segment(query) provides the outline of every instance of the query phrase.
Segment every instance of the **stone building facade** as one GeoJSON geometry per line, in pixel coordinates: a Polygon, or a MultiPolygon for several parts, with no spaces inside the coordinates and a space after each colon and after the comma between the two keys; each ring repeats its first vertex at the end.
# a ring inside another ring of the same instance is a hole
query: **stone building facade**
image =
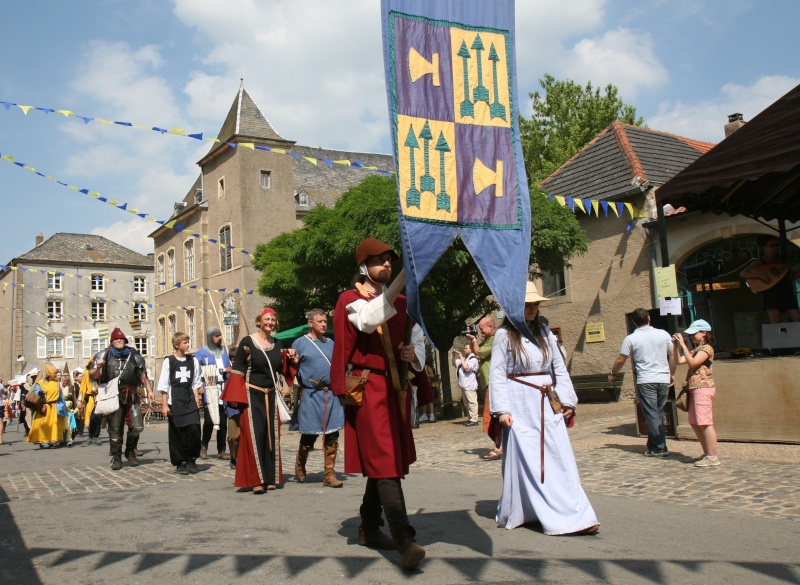
{"type": "MultiPolygon", "coordinates": [[[[650,310],[655,325],[665,328],[670,325],[658,313],[660,295],[653,270],[662,265],[660,232],[656,220],[655,198],[658,188],[715,145],[648,129],[615,122],[540,185],[546,192],[561,196],[597,199],[608,203],[627,202],[644,211],[646,218],[631,220],[627,213],[620,220],[610,211],[607,217],[578,213],[580,223],[590,241],[588,253],[572,260],[572,266],[561,274],[546,276],[542,283],[545,294],[554,299],[542,305],[541,311],[549,320],[551,326],[559,329],[568,355],[568,365],[573,375],[607,374],[631,325],[627,317],[638,306],[650,310]],[[602,325],[602,341],[587,340],[587,326],[595,332],[602,325]]],[[[741,347],[760,347],[760,325],[766,321],[759,296],[751,293],[738,274],[745,264],[759,255],[755,238],[760,234],[776,234],[776,222],[757,222],[743,216],[704,214],[681,208],[667,210],[665,224],[669,263],[674,264],[683,313],[674,324],[679,330],[695,319],[703,318],[714,324],[718,349],[741,347]],[[716,280],[720,289],[710,291],[687,276],[687,269],[707,261],[719,262],[721,275],[716,280]]],[[[633,384],[630,374],[625,380],[624,394],[632,396],[633,384]]]]}
{"type": "MultiPolygon", "coordinates": [[[[572,259],[571,267],[556,275],[547,275],[541,284],[545,295],[553,299],[541,306],[541,313],[548,318],[551,327],[559,329],[568,357],[568,367],[573,375],[607,374],[619,351],[622,341],[629,331],[626,315],[639,307],[649,309],[658,308],[652,277],[657,260],[658,230],[648,229],[644,219],[632,219],[625,208],[619,219],[611,208],[606,216],[601,209],[600,215],[576,212],[589,241],[588,253],[572,259]],[[595,335],[587,340],[587,324],[593,331],[602,327],[602,341],[595,335]]],[[[648,214],[654,213],[654,193],[658,187],[714,145],[637,126],[614,122],[539,186],[549,194],[603,201],[614,207],[618,202],[629,203],[648,214]]],[[[627,375],[625,392],[630,393],[633,383],[627,375]]]]}
{"type": "Polygon", "coordinates": [[[71,370],[84,365],[93,354],[108,345],[108,340],[97,336],[96,331],[107,328],[108,334],[117,326],[128,336],[129,343],[137,347],[145,357],[150,376],[154,375],[153,284],[153,260],[98,235],[57,233],[45,240],[40,233],[33,249],[9,262],[0,272],[0,289],[2,297],[0,312],[0,374],[7,379],[49,362],[61,369],[67,363],[71,370]],[[134,329],[130,322],[135,316],[139,329],[134,329]]]}
{"type": "MultiPolygon", "coordinates": [[[[199,162],[200,174],[183,199],[176,204],[169,225],[182,225],[182,232],[162,226],[150,235],[154,240],[156,281],[155,300],[157,307],[155,319],[158,356],[171,353],[170,337],[176,330],[189,333],[193,350],[205,344],[205,329],[221,324],[228,344],[233,349],[240,339],[255,329],[254,318],[270,300],[255,293],[260,275],[251,265],[251,256],[234,249],[222,247],[220,243],[253,253],[258,244],[268,242],[278,235],[301,226],[305,215],[317,204],[332,206],[339,196],[376,171],[359,166],[374,167],[388,173],[394,168],[391,155],[351,152],[297,145],[276,132],[242,85],[239,89],[218,135],[218,141],[199,162]],[[226,304],[233,309],[239,325],[227,325],[223,311],[226,304]]],[[[297,326],[300,322],[280,324],[285,328],[297,326]]]]}

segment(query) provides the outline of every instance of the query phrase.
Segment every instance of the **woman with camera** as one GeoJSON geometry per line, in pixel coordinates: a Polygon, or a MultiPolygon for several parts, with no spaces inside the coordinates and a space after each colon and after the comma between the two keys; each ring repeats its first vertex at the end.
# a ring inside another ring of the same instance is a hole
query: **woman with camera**
{"type": "Polygon", "coordinates": [[[710,325],[707,321],[700,319],[691,323],[684,333],[690,337],[696,346],[693,350],[689,350],[681,334],[675,334],[673,349],[676,364],[688,363],[689,371],[687,377],[689,400],[688,419],[703,449],[703,456],[693,464],[697,467],[711,467],[721,465],[717,452],[717,436],[713,426],[712,403],[715,393],[715,385],[712,375],[712,362],[714,358],[714,340],[710,325]]]}

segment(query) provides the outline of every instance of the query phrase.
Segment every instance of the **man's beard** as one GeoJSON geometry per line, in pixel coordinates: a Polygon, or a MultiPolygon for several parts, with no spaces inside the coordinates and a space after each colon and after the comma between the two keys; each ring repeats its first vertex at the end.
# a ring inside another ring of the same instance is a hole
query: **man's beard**
{"type": "Polygon", "coordinates": [[[368,276],[371,280],[377,284],[387,284],[391,278],[391,270],[386,269],[382,267],[374,267],[368,269],[368,276]]]}

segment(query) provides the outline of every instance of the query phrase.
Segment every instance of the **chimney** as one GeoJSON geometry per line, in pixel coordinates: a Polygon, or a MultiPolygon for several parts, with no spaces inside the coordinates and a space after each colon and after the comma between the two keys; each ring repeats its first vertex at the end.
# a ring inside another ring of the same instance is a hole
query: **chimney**
{"type": "Polygon", "coordinates": [[[39,232],[35,239],[35,245],[36,247],[40,246],[43,242],[44,238],[43,237],[43,233],[41,232],[39,232]]]}
{"type": "Polygon", "coordinates": [[[743,119],[742,113],[735,113],[728,116],[728,123],[724,127],[725,136],[726,138],[732,134],[746,123],[743,119]]]}

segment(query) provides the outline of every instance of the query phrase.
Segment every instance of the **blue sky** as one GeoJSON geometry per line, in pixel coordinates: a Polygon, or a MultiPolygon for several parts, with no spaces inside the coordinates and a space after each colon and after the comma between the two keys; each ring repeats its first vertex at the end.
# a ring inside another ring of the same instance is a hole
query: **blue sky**
{"type": "MultiPolygon", "coordinates": [[[[84,116],[216,135],[243,77],[247,90],[278,132],[299,144],[389,153],[389,129],[382,61],[379,1],[375,0],[136,0],[3,2],[0,23],[0,101],[71,111],[84,116]]],[[[643,0],[635,3],[627,0],[519,0],[516,9],[518,80],[522,113],[530,111],[528,95],[546,73],[583,84],[616,84],[624,101],[634,106],[650,128],[717,143],[728,114],[741,111],[747,121],[800,82],[800,63],[793,47],[800,15],[800,2],[789,0],[643,0]]],[[[57,179],[166,219],[200,172],[196,164],[211,144],[176,136],[30,111],[0,108],[0,152],[57,179]]],[[[0,264],[30,250],[39,231],[47,238],[58,232],[97,233],[146,254],[153,247],[147,236],[155,225],[0,160],[0,199],[4,208],[0,264]]]]}

